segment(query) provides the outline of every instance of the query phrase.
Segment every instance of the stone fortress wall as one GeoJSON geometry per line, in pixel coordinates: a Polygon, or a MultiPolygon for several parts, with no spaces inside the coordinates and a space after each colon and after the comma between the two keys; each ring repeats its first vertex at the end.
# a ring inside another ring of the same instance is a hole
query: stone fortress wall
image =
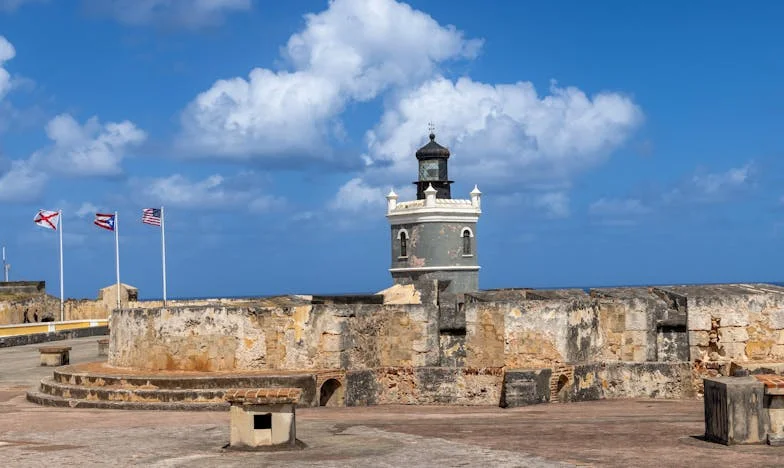
{"type": "Polygon", "coordinates": [[[129,307],[111,315],[110,365],[155,371],[171,370],[223,372],[257,370],[333,372],[343,380],[346,404],[402,403],[515,404],[522,402],[559,401],[622,397],[689,397],[701,392],[701,377],[729,371],[730,366],[784,360],[784,288],[765,284],[753,284],[592,289],[588,291],[511,289],[468,293],[455,298],[436,283],[431,288],[397,285],[375,296],[345,297],[292,296],[228,302],[210,301],[157,308],[129,307]]]}
{"type": "MultiPolygon", "coordinates": [[[[6,283],[0,282],[0,325],[12,325],[25,323],[25,315],[30,322],[60,321],[60,302],[59,298],[46,293],[45,281],[19,281],[6,283]]],[[[64,304],[64,320],[107,319],[116,306],[116,285],[111,285],[100,290],[96,299],[65,299],[64,304]]],[[[123,308],[137,308],[150,309],[163,307],[162,300],[138,300],[138,290],[132,286],[121,285],[121,304],[123,308]]],[[[244,299],[217,299],[190,299],[166,301],[172,306],[241,303],[244,299]]]]}

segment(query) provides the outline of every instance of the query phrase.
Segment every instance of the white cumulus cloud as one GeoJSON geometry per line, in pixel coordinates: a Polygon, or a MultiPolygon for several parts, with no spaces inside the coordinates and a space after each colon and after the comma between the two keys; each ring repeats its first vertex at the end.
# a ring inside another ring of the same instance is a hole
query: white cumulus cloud
{"type": "Polygon", "coordinates": [[[77,177],[115,176],[122,173],[121,162],[128,150],[144,141],[147,135],[129,121],[101,124],[95,116],[82,125],[68,114],[62,114],[50,120],[46,127],[46,133],[52,143],[48,146],[33,153],[29,158],[14,160],[4,168],[0,168],[0,200],[8,202],[23,202],[34,201],[41,196],[50,177],[54,174],[77,177]]]}
{"type": "Polygon", "coordinates": [[[99,211],[99,208],[91,202],[83,202],[80,206],[75,213],[78,218],[83,218],[91,216],[99,211]]]}
{"type": "Polygon", "coordinates": [[[22,203],[35,201],[39,199],[43,193],[48,177],[46,174],[37,169],[27,160],[15,160],[10,163],[10,167],[4,172],[0,172],[0,201],[8,203],[18,202],[22,203]]]}
{"type": "Polygon", "coordinates": [[[450,169],[457,176],[479,183],[552,182],[565,181],[581,171],[594,167],[605,160],[609,153],[625,141],[642,120],[642,112],[630,98],[617,93],[605,92],[589,96],[577,88],[552,86],[549,95],[539,96],[531,82],[492,85],[463,78],[453,81],[439,76],[403,96],[385,112],[379,124],[367,133],[369,170],[371,176],[398,179],[415,174],[416,160],[413,155],[417,147],[423,144],[424,130],[430,121],[436,121],[438,140],[451,149],[450,169]],[[378,175],[374,174],[373,165],[379,165],[378,175]]]}
{"type": "Polygon", "coordinates": [[[530,82],[492,85],[463,78],[454,81],[438,76],[390,103],[377,126],[366,133],[368,151],[363,157],[367,164],[361,179],[370,187],[393,183],[402,183],[416,176],[415,150],[426,142],[425,131],[429,122],[436,121],[438,141],[451,149],[450,178],[482,186],[491,186],[512,193],[511,199],[525,200],[526,204],[545,209],[553,219],[569,216],[568,195],[562,188],[567,187],[575,176],[604,162],[612,152],[625,142],[642,121],[642,111],[630,98],[618,93],[604,92],[591,96],[574,87],[559,87],[553,84],[548,95],[540,96],[530,82]],[[545,191],[538,195],[513,195],[538,188],[545,191]]]}
{"type": "Polygon", "coordinates": [[[5,63],[15,57],[16,53],[14,46],[3,36],[0,36],[0,100],[2,100],[11,88],[12,83],[10,74],[4,67],[5,63]]]}
{"type": "Polygon", "coordinates": [[[154,24],[175,26],[194,29],[204,26],[219,24],[227,13],[251,10],[252,4],[251,0],[86,0],[87,6],[96,13],[112,17],[123,23],[133,25],[143,25],[154,24]]]}
{"type": "Polygon", "coordinates": [[[141,144],[146,138],[146,133],[138,128],[131,121],[100,123],[97,117],[90,118],[82,126],[70,114],[61,114],[50,120],[46,126],[46,133],[53,145],[34,154],[31,159],[35,165],[51,172],[72,176],[114,176],[122,173],[121,163],[128,149],[141,144]]]}
{"type": "Polygon", "coordinates": [[[729,169],[725,171],[713,172],[708,172],[703,169],[698,171],[688,179],[663,194],[661,198],[663,203],[696,202],[717,202],[725,200],[729,197],[743,193],[754,187],[756,167],[754,162],[748,162],[742,166],[729,169]]]}
{"type": "Polygon", "coordinates": [[[363,211],[369,208],[374,208],[380,210],[386,202],[384,192],[382,188],[369,186],[360,178],[354,178],[342,186],[339,190],[336,196],[330,203],[330,208],[334,209],[350,211],[363,211]]]}
{"type": "Polygon", "coordinates": [[[218,174],[214,174],[200,180],[195,180],[180,174],[159,178],[133,180],[131,184],[143,201],[161,204],[186,209],[222,209],[241,210],[246,209],[253,212],[264,212],[269,211],[283,204],[284,200],[261,192],[258,186],[258,178],[254,173],[245,172],[229,177],[218,174]]]}
{"type": "Polygon", "coordinates": [[[290,38],[282,54],[293,69],[280,71],[258,68],[252,70],[247,78],[239,77],[219,80],[209,89],[200,94],[187,106],[181,117],[183,129],[179,144],[188,154],[242,158],[279,158],[291,154],[308,154],[314,157],[329,158],[329,153],[323,146],[340,126],[336,119],[347,103],[372,99],[391,87],[417,83],[432,76],[439,63],[450,59],[475,57],[480,47],[481,41],[463,39],[462,33],[450,26],[441,26],[427,14],[393,0],[333,0],[325,12],[305,15],[306,27],[290,38]]]}
{"type": "Polygon", "coordinates": [[[570,215],[569,196],[566,192],[549,192],[534,197],[533,202],[534,206],[545,210],[548,217],[553,218],[565,218],[570,215]]]}
{"type": "Polygon", "coordinates": [[[698,174],[693,177],[692,181],[699,190],[706,195],[712,195],[719,194],[726,191],[745,186],[750,182],[750,176],[752,165],[750,163],[738,168],[731,168],[725,172],[717,173],[698,174]]]}

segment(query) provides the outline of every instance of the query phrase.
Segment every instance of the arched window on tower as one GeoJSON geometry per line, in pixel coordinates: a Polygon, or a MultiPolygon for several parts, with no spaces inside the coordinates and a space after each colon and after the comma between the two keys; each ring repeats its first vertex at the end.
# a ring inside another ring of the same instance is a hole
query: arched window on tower
{"type": "Polygon", "coordinates": [[[398,236],[400,244],[400,257],[407,257],[407,242],[408,236],[406,231],[404,230],[400,230],[398,236]]]}
{"type": "Polygon", "coordinates": [[[462,244],[463,256],[471,256],[472,254],[471,243],[472,231],[468,228],[464,228],[462,232],[462,244]]]}

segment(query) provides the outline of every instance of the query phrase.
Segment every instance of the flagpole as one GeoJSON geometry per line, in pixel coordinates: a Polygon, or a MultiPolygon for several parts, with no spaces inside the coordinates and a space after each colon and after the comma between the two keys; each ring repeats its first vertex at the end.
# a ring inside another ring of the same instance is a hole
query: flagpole
{"type": "Polygon", "coordinates": [[[161,231],[162,253],[163,292],[163,306],[166,306],[167,297],[166,274],[166,262],[165,239],[165,223],[164,208],[162,205],[160,210],[161,218],[161,231]]]}
{"type": "Polygon", "coordinates": [[[119,232],[118,213],[119,212],[115,211],[114,222],[115,239],[116,261],[116,268],[117,290],[117,309],[119,310],[121,307],[121,295],[120,291],[121,285],[120,279],[119,238],[119,232]]]}
{"type": "Polygon", "coordinates": [[[63,221],[62,210],[58,210],[59,234],[59,257],[60,279],[60,321],[64,321],[64,294],[63,271],[63,221]]]}

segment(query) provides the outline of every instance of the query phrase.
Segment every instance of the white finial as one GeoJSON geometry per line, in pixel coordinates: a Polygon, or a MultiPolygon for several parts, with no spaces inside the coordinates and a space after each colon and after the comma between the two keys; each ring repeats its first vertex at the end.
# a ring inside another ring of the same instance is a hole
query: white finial
{"type": "Polygon", "coordinates": [[[434,207],[436,203],[436,198],[437,190],[431,186],[433,184],[429,184],[427,189],[424,192],[426,197],[425,202],[425,207],[434,207]]]}
{"type": "Polygon", "coordinates": [[[475,185],[474,189],[470,192],[472,206],[476,208],[480,208],[481,204],[481,193],[478,188],[479,187],[475,185]]]}
{"type": "Polygon", "coordinates": [[[396,207],[398,196],[394,191],[392,188],[389,193],[386,197],[388,204],[388,211],[393,211],[396,207]]]}

